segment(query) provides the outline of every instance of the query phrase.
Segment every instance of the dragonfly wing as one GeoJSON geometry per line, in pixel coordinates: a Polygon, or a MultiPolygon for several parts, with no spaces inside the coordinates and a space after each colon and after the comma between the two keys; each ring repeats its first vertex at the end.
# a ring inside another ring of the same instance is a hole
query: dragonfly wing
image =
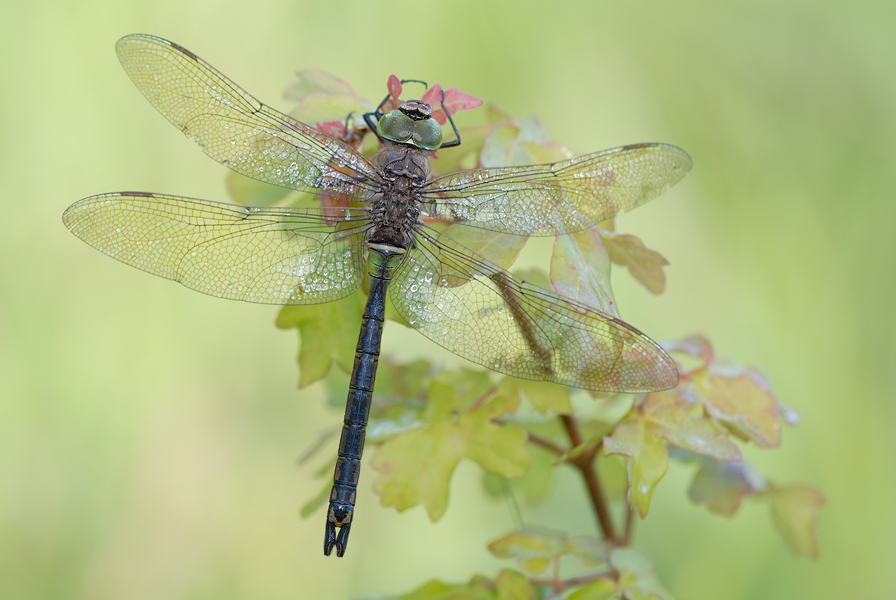
{"type": "Polygon", "coordinates": [[[450,222],[456,222],[499,232],[523,235],[558,235],[586,229],[651,200],[682,179],[692,167],[690,156],[680,148],[663,144],[638,144],[603,151],[551,164],[511,167],[488,168],[462,171],[437,178],[429,183],[424,193],[431,216],[450,222]]]}
{"type": "Polygon", "coordinates": [[[390,289],[390,297],[396,309],[409,324],[430,339],[462,357],[499,372],[524,379],[545,380],[585,389],[624,392],[656,391],[674,387],[678,381],[678,372],[673,361],[660,346],[634,328],[619,320],[549,291],[523,282],[504,270],[483,261],[469,250],[430,228],[417,231],[416,245],[396,274],[390,289]]]}
{"type": "Polygon", "coordinates": [[[379,176],[366,158],[342,142],[261,103],[193,53],[169,41],[147,35],[131,35],[118,40],[116,47],[121,64],[134,83],[159,112],[198,144],[203,151],[222,164],[246,176],[280,186],[344,197],[365,197],[378,188],[379,176]]]}
{"type": "Polygon", "coordinates": [[[89,197],[74,203],[63,215],[63,222],[76,236],[110,257],[153,274],[182,283],[187,287],[213,296],[267,304],[312,304],[332,301],[351,294],[361,283],[364,271],[362,230],[367,226],[366,214],[354,220],[342,220],[334,227],[332,214],[324,209],[272,208],[247,207],[188,198],[138,192],[127,192],[89,197]]]}

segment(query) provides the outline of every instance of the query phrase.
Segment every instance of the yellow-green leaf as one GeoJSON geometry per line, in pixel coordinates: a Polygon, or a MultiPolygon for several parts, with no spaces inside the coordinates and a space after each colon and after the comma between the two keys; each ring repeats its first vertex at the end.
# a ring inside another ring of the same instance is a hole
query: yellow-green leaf
{"type": "Polygon", "coordinates": [[[758,447],[777,447],[781,440],[780,406],[771,392],[767,383],[755,372],[735,366],[724,366],[713,363],[709,367],[694,374],[693,379],[694,390],[702,397],[710,415],[726,426],[745,440],[753,441],[758,447]]]}
{"type": "Polygon", "coordinates": [[[450,477],[460,459],[469,458],[487,470],[507,478],[521,477],[528,469],[529,456],[525,447],[527,436],[524,429],[514,425],[498,425],[490,421],[492,408],[489,402],[470,412],[457,413],[460,402],[453,387],[440,381],[435,381],[430,386],[429,401],[423,417],[425,422],[421,427],[395,436],[383,444],[373,458],[372,467],[381,474],[374,487],[383,504],[403,510],[423,502],[431,519],[436,520],[442,516],[447,506],[450,477]]]}
{"type": "Polygon", "coordinates": [[[510,269],[528,240],[526,236],[504,234],[462,225],[450,225],[443,232],[451,238],[474,252],[488,261],[497,265],[504,269],[510,269]]]}
{"type": "Polygon", "coordinates": [[[618,318],[618,313],[610,282],[610,258],[601,242],[601,238],[596,229],[588,229],[567,235],[559,236],[555,239],[550,268],[550,279],[554,288],[559,294],[618,318]]]}
{"type": "Polygon", "coordinates": [[[659,434],[666,441],[681,448],[728,462],[741,460],[742,456],[740,450],[729,438],[725,431],[715,425],[712,420],[704,416],[702,405],[694,403],[683,397],[677,389],[648,394],[641,410],[644,418],[659,434]]]}
{"type": "Polygon", "coordinates": [[[816,530],[819,510],[826,504],[826,498],[822,493],[810,486],[802,484],[792,484],[764,492],[760,497],[769,502],[773,523],[789,547],[794,553],[812,558],[818,558],[819,550],[816,530]]]}
{"type": "Polygon", "coordinates": [[[637,508],[642,518],[647,515],[651,496],[656,485],[665,474],[668,464],[668,457],[662,439],[655,428],[648,426],[640,417],[619,424],[611,435],[604,438],[604,454],[620,454],[628,456],[629,491],[628,496],[630,505],[637,508]]]}
{"type": "Polygon", "coordinates": [[[670,263],[659,253],[646,247],[638,237],[628,234],[620,234],[601,230],[600,235],[609,257],[612,262],[629,268],[631,275],[653,294],[660,294],[665,289],[665,278],[663,267],[670,263]]]}
{"type": "Polygon", "coordinates": [[[314,305],[300,306],[284,306],[277,317],[276,326],[283,329],[296,328],[300,331],[300,347],[298,358],[300,373],[299,387],[303,388],[325,377],[334,361],[346,372],[351,372],[366,297],[359,291],[346,298],[332,302],[314,305]]]}
{"type": "Polygon", "coordinates": [[[565,534],[538,529],[528,529],[521,531],[510,533],[489,544],[488,548],[493,555],[499,558],[514,559],[524,571],[536,575],[542,573],[557,559],[566,552],[566,538],[565,534]]]}
{"type": "Polygon", "coordinates": [[[611,579],[603,578],[589,583],[566,596],[566,600],[608,600],[619,597],[619,590],[615,583],[611,579]]]}
{"type": "Polygon", "coordinates": [[[534,590],[524,575],[516,571],[509,569],[502,569],[499,573],[495,581],[496,587],[498,594],[498,600],[531,600],[534,596],[534,590]]]}
{"type": "Polygon", "coordinates": [[[572,407],[570,401],[570,394],[568,389],[555,383],[524,380],[512,377],[505,377],[498,385],[496,391],[496,397],[505,396],[514,400],[509,407],[512,413],[523,399],[528,400],[539,412],[543,414],[549,411],[555,414],[572,414],[572,407]]]}
{"type": "Polygon", "coordinates": [[[618,573],[618,587],[623,593],[626,600],[672,600],[672,596],[659,584],[653,572],[653,567],[649,560],[637,550],[630,548],[618,548],[610,554],[610,562],[618,573]]]}
{"type": "Polygon", "coordinates": [[[566,539],[566,554],[571,556],[584,567],[592,569],[604,564],[608,561],[608,557],[609,545],[607,541],[593,536],[576,536],[566,539]]]}

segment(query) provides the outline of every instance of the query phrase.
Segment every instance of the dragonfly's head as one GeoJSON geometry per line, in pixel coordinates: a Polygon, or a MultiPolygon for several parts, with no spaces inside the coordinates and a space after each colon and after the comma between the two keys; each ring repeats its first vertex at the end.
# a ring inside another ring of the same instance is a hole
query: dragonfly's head
{"type": "Polygon", "coordinates": [[[418,100],[402,101],[398,109],[393,110],[384,115],[379,122],[379,132],[382,137],[393,142],[411,145],[426,150],[436,150],[440,147],[442,140],[442,130],[438,122],[432,118],[433,108],[428,103],[418,100]]]}

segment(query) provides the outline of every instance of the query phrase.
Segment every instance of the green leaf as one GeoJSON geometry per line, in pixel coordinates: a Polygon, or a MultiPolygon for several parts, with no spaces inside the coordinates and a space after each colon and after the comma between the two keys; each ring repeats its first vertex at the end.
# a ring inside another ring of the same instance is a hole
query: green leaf
{"type": "MultiPolygon", "coordinates": [[[[442,371],[435,376],[431,383],[439,383],[453,389],[458,398],[456,408],[462,410],[467,410],[475,404],[482,401],[494,387],[488,374],[483,369],[475,369],[462,368],[455,370],[442,371]]],[[[496,405],[497,412],[491,418],[499,417],[504,412],[496,405]]]]}
{"type": "Polygon", "coordinates": [[[702,398],[709,414],[743,439],[754,442],[757,446],[766,447],[780,446],[781,433],[780,406],[770,390],[767,382],[756,372],[732,365],[721,365],[713,363],[705,369],[693,374],[693,390],[702,398]]]}
{"type": "Polygon", "coordinates": [[[535,597],[534,590],[523,574],[509,569],[502,569],[499,573],[495,581],[498,594],[498,600],[529,600],[535,597]]]}
{"type": "Polygon", "coordinates": [[[652,293],[659,294],[665,289],[665,278],[663,267],[670,263],[658,252],[648,249],[638,237],[628,234],[620,234],[607,231],[600,231],[600,236],[611,261],[628,268],[633,277],[652,293]]]}
{"type": "Polygon", "coordinates": [[[784,539],[788,546],[794,553],[812,558],[818,558],[819,548],[816,531],[819,511],[826,503],[826,497],[813,487],[802,484],[791,484],[764,492],[758,497],[769,502],[770,506],[772,522],[784,539]]]}
{"type": "Polygon", "coordinates": [[[651,496],[656,485],[665,474],[668,464],[668,459],[662,439],[654,427],[650,427],[643,419],[635,418],[617,425],[612,435],[604,438],[604,454],[620,454],[628,456],[629,493],[628,498],[630,505],[637,508],[642,518],[647,515],[651,496]]]}
{"type": "Polygon", "coordinates": [[[592,536],[576,536],[567,539],[566,544],[565,553],[573,557],[578,563],[587,568],[593,569],[607,563],[610,544],[605,540],[592,536]]]}
{"type": "Polygon", "coordinates": [[[596,229],[587,229],[575,233],[556,237],[550,267],[550,279],[555,290],[562,295],[618,318],[618,313],[610,282],[610,258],[601,242],[601,238],[596,229]]]}
{"type": "Polygon", "coordinates": [[[495,403],[490,401],[470,412],[456,413],[461,402],[453,386],[434,380],[430,387],[429,402],[423,417],[425,422],[421,427],[395,436],[382,445],[371,461],[372,467],[381,474],[374,487],[384,506],[394,506],[401,511],[423,502],[431,519],[436,520],[442,516],[447,506],[450,477],[461,458],[471,459],[485,469],[507,478],[521,477],[529,467],[529,455],[525,448],[527,436],[523,429],[514,425],[496,425],[490,421],[495,403]]]}
{"type": "Polygon", "coordinates": [[[334,362],[347,372],[351,371],[366,297],[360,290],[347,298],[323,304],[303,306],[284,306],[277,317],[276,326],[283,329],[296,328],[300,331],[300,347],[298,358],[300,373],[299,387],[304,388],[326,376],[334,362]]]}
{"type": "Polygon", "coordinates": [[[508,534],[489,544],[488,549],[495,557],[507,559],[514,559],[523,570],[531,574],[536,575],[543,573],[553,562],[566,552],[566,534],[534,528],[508,534]]]}
{"type": "Polygon", "coordinates": [[[629,502],[633,507],[637,507],[642,518],[646,516],[653,489],[666,472],[668,461],[664,441],[681,448],[726,461],[741,460],[740,449],[712,421],[703,415],[703,407],[690,401],[676,389],[647,394],[642,404],[631,411],[624,421],[619,424],[610,436],[604,438],[604,454],[622,454],[629,457],[628,471],[629,477],[629,502]]]}
{"type": "Polygon", "coordinates": [[[617,548],[610,554],[610,562],[618,573],[618,587],[623,593],[626,600],[673,600],[672,596],[659,584],[653,572],[653,567],[649,560],[637,550],[630,548],[617,548]]]}
{"type": "Polygon", "coordinates": [[[618,598],[619,590],[615,582],[608,578],[603,578],[589,583],[566,596],[566,600],[608,600],[615,597],[618,598]]]}
{"type": "Polygon", "coordinates": [[[486,471],[484,478],[484,486],[487,493],[495,497],[502,497],[507,493],[509,485],[515,497],[522,497],[523,501],[529,504],[533,504],[545,499],[551,490],[555,472],[554,465],[555,461],[553,453],[535,444],[530,444],[528,448],[530,456],[530,465],[523,477],[512,479],[507,479],[486,471]]]}
{"type": "Polygon", "coordinates": [[[437,580],[432,580],[423,584],[414,590],[404,595],[389,597],[393,600],[492,600],[496,595],[486,588],[479,579],[474,577],[469,583],[459,584],[447,584],[437,580]]]}

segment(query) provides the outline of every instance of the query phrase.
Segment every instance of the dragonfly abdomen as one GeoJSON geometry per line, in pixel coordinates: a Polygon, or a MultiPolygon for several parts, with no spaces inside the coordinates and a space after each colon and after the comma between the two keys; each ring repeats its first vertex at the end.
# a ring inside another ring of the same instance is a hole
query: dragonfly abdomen
{"type": "Polygon", "coordinates": [[[375,380],[385,318],[385,306],[386,294],[393,270],[399,265],[405,251],[401,248],[377,244],[369,245],[370,251],[369,265],[370,289],[362,320],[352,373],[330,500],[326,530],[324,552],[328,556],[335,546],[339,558],[344,554],[353,514],[370,406],[375,380]],[[340,529],[337,536],[336,528],[340,529]]]}

